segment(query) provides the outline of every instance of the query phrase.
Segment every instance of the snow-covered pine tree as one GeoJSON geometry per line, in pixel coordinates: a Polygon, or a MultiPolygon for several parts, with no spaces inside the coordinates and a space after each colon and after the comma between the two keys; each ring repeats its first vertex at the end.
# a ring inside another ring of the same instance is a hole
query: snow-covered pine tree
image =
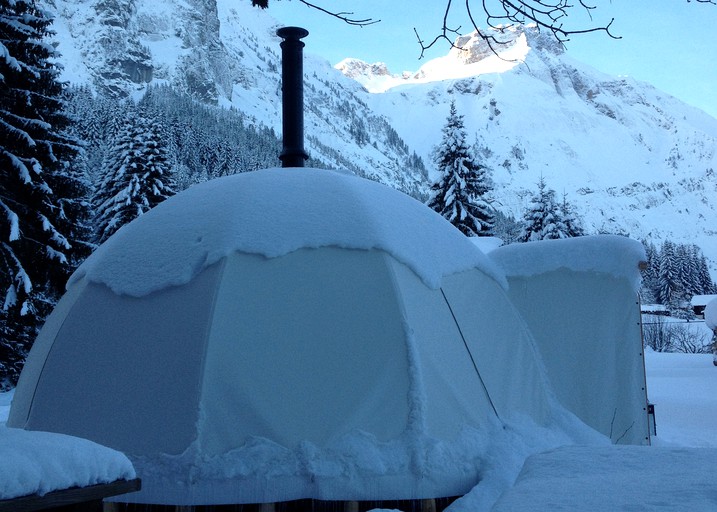
{"type": "Polygon", "coordinates": [[[641,270],[642,282],[640,293],[641,301],[645,304],[653,304],[657,302],[658,277],[659,255],[656,247],[653,242],[642,241],[647,256],[645,268],[641,270]]]}
{"type": "Polygon", "coordinates": [[[14,385],[37,330],[62,291],[74,259],[71,241],[78,211],[71,207],[81,200],[81,187],[75,187],[70,167],[78,148],[63,132],[68,123],[62,109],[62,86],[58,80],[59,71],[54,63],[55,51],[47,39],[51,34],[49,16],[31,0],[0,0],[0,389],[14,385]]]}
{"type": "Polygon", "coordinates": [[[675,252],[676,251],[675,244],[669,240],[665,240],[662,244],[660,250],[658,273],[658,281],[657,298],[659,303],[673,307],[675,306],[680,294],[680,288],[677,279],[678,273],[675,252]]]}
{"type": "Polygon", "coordinates": [[[140,106],[136,108],[130,108],[124,126],[121,130],[114,145],[105,159],[99,178],[96,183],[93,198],[96,215],[95,225],[97,242],[102,243],[122,226],[139,216],[174,194],[172,171],[168,163],[168,156],[163,141],[163,129],[157,113],[140,106]]]}
{"type": "Polygon", "coordinates": [[[568,238],[569,234],[568,229],[564,221],[559,207],[555,199],[555,191],[547,187],[545,180],[541,175],[538,185],[538,191],[531,197],[531,201],[524,214],[524,225],[523,230],[519,238],[522,242],[552,239],[568,238]]]}
{"type": "Polygon", "coordinates": [[[717,293],[717,287],[711,277],[706,257],[700,251],[697,266],[697,274],[701,288],[700,294],[713,294],[717,293]]]}
{"type": "Polygon", "coordinates": [[[573,237],[584,236],[585,232],[581,220],[579,219],[574,205],[567,200],[567,194],[564,193],[562,202],[559,206],[560,213],[562,217],[563,224],[565,225],[567,237],[573,237]]]}
{"type": "Polygon", "coordinates": [[[466,140],[463,116],[458,114],[455,103],[452,102],[446,124],[443,128],[442,141],[435,151],[435,160],[440,176],[431,188],[431,194],[427,204],[454,225],[467,236],[487,236],[491,234],[494,222],[494,215],[491,207],[487,200],[487,195],[492,188],[492,182],[486,168],[479,164],[466,140]]]}

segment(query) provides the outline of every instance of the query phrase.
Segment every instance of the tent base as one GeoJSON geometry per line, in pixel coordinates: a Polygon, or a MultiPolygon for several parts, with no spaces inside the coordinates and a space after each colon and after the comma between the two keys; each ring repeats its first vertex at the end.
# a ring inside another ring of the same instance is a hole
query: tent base
{"type": "Polygon", "coordinates": [[[168,505],[125,503],[104,503],[104,512],[366,512],[373,509],[396,509],[405,512],[441,512],[460,497],[449,497],[426,499],[404,500],[362,501],[332,501],[305,499],[274,503],[254,504],[180,506],[168,505]]]}

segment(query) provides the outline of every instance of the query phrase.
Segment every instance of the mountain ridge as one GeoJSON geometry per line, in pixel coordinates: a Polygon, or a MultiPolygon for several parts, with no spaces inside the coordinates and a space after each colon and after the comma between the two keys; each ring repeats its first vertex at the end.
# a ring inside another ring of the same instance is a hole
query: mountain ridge
{"type": "MultiPolygon", "coordinates": [[[[423,198],[433,174],[406,162],[430,162],[431,149],[438,143],[450,102],[454,100],[485,163],[494,171],[495,204],[507,214],[519,217],[538,178],[544,175],[550,187],[568,195],[584,218],[589,232],[618,232],[637,238],[669,239],[698,243],[713,262],[717,261],[717,227],[713,222],[717,201],[717,120],[640,81],[606,75],[572,59],[548,35],[520,26],[497,35],[512,41],[501,49],[503,60],[485,49],[485,43],[468,34],[456,42],[467,50],[450,49],[446,56],[426,62],[417,72],[393,75],[384,67],[365,64],[374,76],[398,82],[371,94],[360,74],[348,78],[311,52],[310,38],[305,41],[305,88],[307,151],[330,166],[344,167],[423,198]]],[[[278,23],[265,12],[251,7],[249,3],[224,0],[42,0],[46,8],[55,14],[58,47],[65,70],[64,78],[73,83],[90,84],[97,93],[137,98],[151,84],[169,84],[203,102],[236,109],[253,122],[280,131],[281,121],[278,23]]]]}

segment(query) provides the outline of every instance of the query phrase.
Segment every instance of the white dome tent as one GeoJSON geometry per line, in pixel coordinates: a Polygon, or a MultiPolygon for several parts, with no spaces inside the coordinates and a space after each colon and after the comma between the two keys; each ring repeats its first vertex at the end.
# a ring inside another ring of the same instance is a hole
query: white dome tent
{"type": "Polygon", "coordinates": [[[270,169],[218,179],[189,188],[118,231],[79,268],[35,343],[15,393],[7,426],[66,433],[92,440],[127,453],[143,481],[142,491],[119,498],[129,502],[183,505],[274,502],[308,498],[327,500],[414,499],[462,495],[490,474],[487,453],[515,440],[507,423],[551,433],[522,440],[528,451],[566,443],[593,432],[564,410],[552,396],[527,328],[505,293],[505,278],[467,238],[424,205],[386,186],[345,174],[317,169],[270,169]]]}
{"type": "Polygon", "coordinates": [[[642,243],[620,235],[595,235],[558,240],[548,240],[504,246],[489,253],[490,258],[504,271],[509,283],[508,295],[529,327],[544,362],[551,387],[562,404],[588,425],[608,437],[616,444],[650,444],[650,418],[645,371],[639,295],[641,280],[639,265],[647,259],[642,243]]]}

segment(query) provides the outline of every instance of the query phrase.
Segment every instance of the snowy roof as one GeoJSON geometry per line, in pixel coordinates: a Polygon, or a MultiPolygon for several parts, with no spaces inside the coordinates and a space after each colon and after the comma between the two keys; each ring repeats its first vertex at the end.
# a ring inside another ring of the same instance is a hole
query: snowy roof
{"type": "Polygon", "coordinates": [[[303,248],[335,247],[385,251],[409,267],[431,288],[438,288],[443,276],[478,267],[505,286],[503,275],[466,237],[435,212],[413,198],[381,184],[339,172],[308,168],[292,169],[276,168],[234,175],[199,184],[169,199],[121,229],[91,255],[70,279],[68,286],[84,277],[93,282],[103,283],[119,294],[142,296],[169,286],[187,283],[202,270],[234,251],[263,255],[269,258],[281,256],[303,248]]]}
{"type": "Polygon", "coordinates": [[[714,299],[717,299],[717,295],[713,294],[707,295],[694,295],[691,299],[691,305],[694,306],[706,305],[714,299]]]}
{"type": "Polygon", "coordinates": [[[0,431],[0,500],[32,495],[43,495],[49,492],[75,487],[82,487],[136,478],[134,469],[128,458],[121,453],[84,439],[65,435],[46,432],[32,432],[21,429],[7,428],[3,426],[0,431]]]}
{"type": "Polygon", "coordinates": [[[704,312],[705,322],[708,327],[713,330],[717,330],[717,296],[707,304],[704,312]]]}
{"type": "Polygon", "coordinates": [[[525,277],[537,275],[561,269],[566,269],[578,272],[592,271],[610,274],[616,277],[628,279],[637,291],[640,286],[639,264],[647,259],[643,245],[639,242],[622,236],[612,235],[596,235],[557,240],[547,240],[508,245],[496,249],[490,253],[490,257],[510,277],[525,277]]]}
{"type": "Polygon", "coordinates": [[[667,306],[666,306],[662,304],[641,304],[641,311],[646,312],[667,312],[668,310],[667,306]]]}

